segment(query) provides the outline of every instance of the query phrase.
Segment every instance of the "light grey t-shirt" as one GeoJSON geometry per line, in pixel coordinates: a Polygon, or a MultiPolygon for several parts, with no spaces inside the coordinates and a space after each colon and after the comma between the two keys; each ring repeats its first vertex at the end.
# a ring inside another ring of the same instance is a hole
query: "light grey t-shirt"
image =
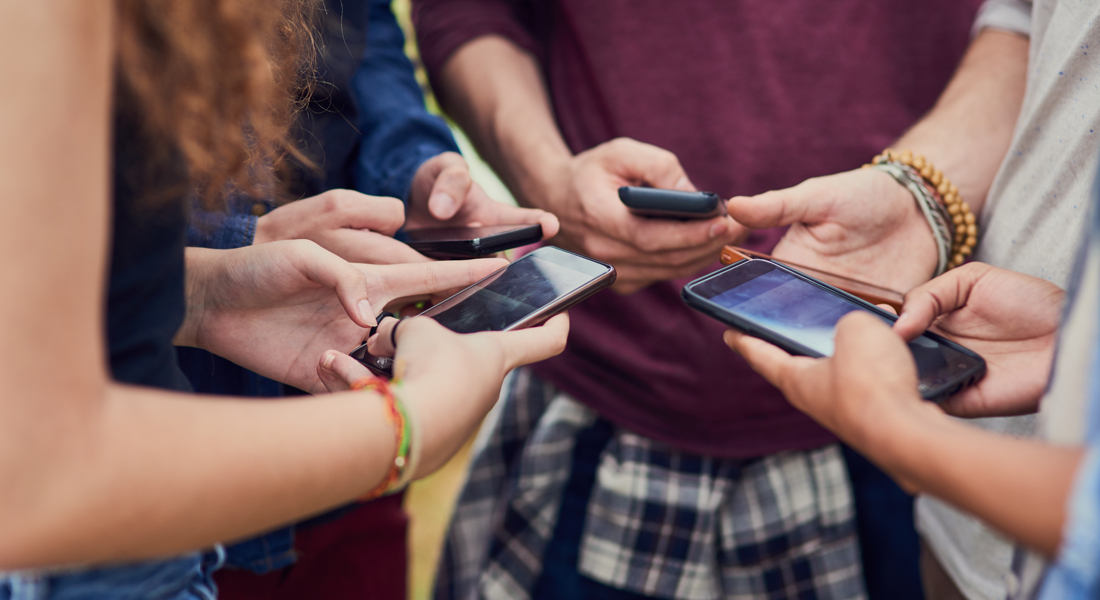
{"type": "MultiPolygon", "coordinates": [[[[1026,16],[1030,7],[1030,50],[1026,93],[1009,152],[996,177],[981,216],[982,234],[975,258],[980,261],[1049,280],[1064,288],[1068,283],[1077,250],[1086,227],[1090,195],[1100,156],[1100,4],[1094,0],[989,0],[975,26],[1019,30],[1020,16],[1026,16]]],[[[917,505],[917,527],[962,592],[972,600],[1003,600],[1008,592],[1014,547],[1008,540],[968,516],[930,497],[921,497],[917,505]]],[[[971,421],[981,427],[1012,435],[1033,436],[1037,427],[1035,416],[971,421]]]]}

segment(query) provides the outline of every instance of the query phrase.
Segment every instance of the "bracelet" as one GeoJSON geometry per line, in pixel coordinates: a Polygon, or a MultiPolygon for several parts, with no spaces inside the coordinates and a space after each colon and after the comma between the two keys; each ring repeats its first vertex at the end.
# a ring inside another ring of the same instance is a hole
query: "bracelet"
{"type": "Polygon", "coordinates": [[[952,256],[952,239],[953,227],[949,215],[936,197],[918,174],[911,169],[897,163],[885,162],[869,167],[887,173],[910,192],[914,197],[932,231],[937,248],[938,260],[934,276],[939,276],[947,270],[949,262],[952,256]]]}
{"type": "MultiPolygon", "coordinates": [[[[963,263],[976,247],[978,230],[977,221],[968,204],[962,199],[956,186],[940,171],[921,155],[915,155],[909,150],[899,152],[891,149],[886,149],[872,160],[871,165],[863,165],[867,167],[890,164],[919,176],[928,189],[937,196],[954,230],[949,258],[945,270],[957,267],[963,263]]],[[[922,210],[928,218],[928,214],[922,205],[922,210]]]]}
{"type": "Polygon", "coordinates": [[[386,476],[373,490],[361,497],[359,501],[367,501],[398,492],[405,488],[414,476],[420,452],[416,444],[419,440],[412,415],[394,393],[394,388],[397,384],[375,376],[360,378],[351,385],[352,389],[374,391],[381,395],[387,406],[386,418],[395,429],[395,458],[386,476]]]}

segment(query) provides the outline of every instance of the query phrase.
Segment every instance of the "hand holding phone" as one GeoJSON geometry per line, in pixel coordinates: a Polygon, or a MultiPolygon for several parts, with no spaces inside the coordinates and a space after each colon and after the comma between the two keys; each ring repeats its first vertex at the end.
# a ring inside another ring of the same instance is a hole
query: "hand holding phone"
{"type": "MultiPolygon", "coordinates": [[[[832,356],[834,349],[835,326],[841,317],[853,311],[867,311],[892,324],[897,317],[861,299],[776,262],[760,259],[746,259],[687,284],[682,291],[682,297],[688,305],[747,334],[767,341],[793,354],[814,357],[832,356]]],[[[985,361],[972,351],[933,333],[925,333],[907,343],[917,365],[919,381],[918,390],[924,399],[941,400],[980,380],[985,372],[985,361]]]]}
{"type": "MultiPolygon", "coordinates": [[[[534,251],[420,314],[431,317],[448,329],[458,333],[471,333],[487,331],[510,331],[538,325],[614,283],[616,269],[606,264],[550,245],[534,251]]],[[[392,364],[369,353],[366,342],[349,353],[377,374],[392,370],[392,364]]]]}
{"type": "Polygon", "coordinates": [[[678,219],[709,219],[726,214],[726,202],[716,194],[708,192],[689,192],[642,187],[633,187],[625,186],[618,189],[619,198],[635,215],[648,217],[678,219]]]}

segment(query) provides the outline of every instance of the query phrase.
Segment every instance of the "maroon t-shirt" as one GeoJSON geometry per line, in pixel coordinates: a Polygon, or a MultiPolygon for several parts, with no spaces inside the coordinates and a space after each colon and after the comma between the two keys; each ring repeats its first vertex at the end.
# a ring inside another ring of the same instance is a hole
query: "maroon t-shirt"
{"type": "MultiPolygon", "coordinates": [[[[622,135],[674,151],[697,187],[728,197],[784,188],[813,177],[856,168],[895,140],[934,104],[964,53],[980,0],[928,0],[921,2],[870,0],[414,0],[414,15],[422,56],[431,74],[462,44],[482,35],[502,35],[533,53],[542,64],[560,130],[575,153],[622,135]]],[[[688,279],[658,283],[628,297],[605,291],[571,310],[572,328],[566,353],[535,367],[537,372],[620,426],[686,450],[720,457],[749,457],[820,446],[832,437],[793,407],[722,342],[723,325],[684,306],[678,293],[688,279]]],[[[747,247],[769,252],[783,232],[769,229],[752,234],[747,247]]]]}

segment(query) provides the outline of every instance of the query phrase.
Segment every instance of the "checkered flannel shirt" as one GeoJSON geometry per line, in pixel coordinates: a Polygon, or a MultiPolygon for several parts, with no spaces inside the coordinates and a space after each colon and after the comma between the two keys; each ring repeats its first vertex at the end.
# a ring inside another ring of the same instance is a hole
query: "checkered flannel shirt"
{"type": "MultiPolygon", "coordinates": [[[[865,597],[855,526],[853,500],[841,452],[836,445],[805,452],[789,452],[752,460],[721,460],[680,452],[662,444],[618,428],[600,457],[596,480],[588,504],[578,564],[581,574],[605,585],[651,597],[675,600],[819,598],[844,599],[865,597]]],[[[553,536],[565,486],[569,480],[575,436],[600,419],[596,413],[525,370],[519,370],[506,382],[502,399],[476,444],[475,457],[449,533],[436,590],[436,600],[529,599],[541,572],[542,554],[553,536]]]]}

